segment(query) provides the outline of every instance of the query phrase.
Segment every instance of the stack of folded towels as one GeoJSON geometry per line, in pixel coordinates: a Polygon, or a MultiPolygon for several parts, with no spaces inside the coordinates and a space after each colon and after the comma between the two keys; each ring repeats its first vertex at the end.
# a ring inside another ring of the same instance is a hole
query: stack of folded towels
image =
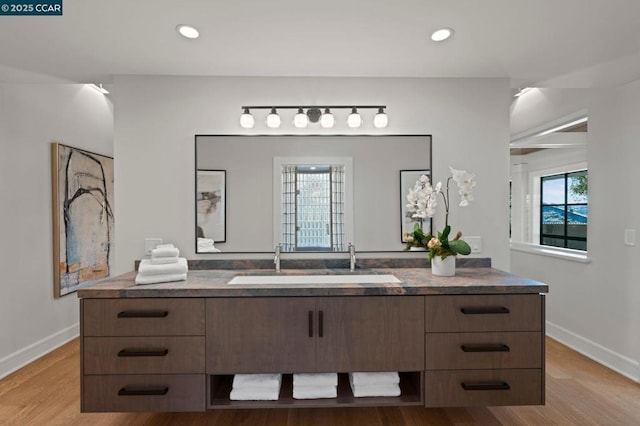
{"type": "Polygon", "coordinates": [[[293,375],[293,398],[298,399],[337,398],[337,393],[338,377],[337,373],[301,373],[293,375]]]}
{"type": "Polygon", "coordinates": [[[186,258],[180,258],[178,249],[172,244],[160,245],[153,249],[151,254],[151,258],[141,260],[135,280],[135,284],[149,284],[176,281],[183,281],[187,279],[187,274],[188,268],[186,258]]]}
{"type": "Polygon", "coordinates": [[[387,397],[400,396],[399,376],[398,372],[355,372],[349,374],[349,378],[354,397],[387,397]]]}
{"type": "Polygon", "coordinates": [[[197,240],[197,248],[199,253],[206,252],[221,252],[221,250],[214,247],[214,241],[213,239],[203,238],[198,237],[197,240]]]}
{"type": "Polygon", "coordinates": [[[274,401],[278,400],[280,391],[282,376],[281,374],[235,374],[233,380],[232,389],[230,393],[230,400],[249,400],[253,401],[268,400],[274,401]]]}

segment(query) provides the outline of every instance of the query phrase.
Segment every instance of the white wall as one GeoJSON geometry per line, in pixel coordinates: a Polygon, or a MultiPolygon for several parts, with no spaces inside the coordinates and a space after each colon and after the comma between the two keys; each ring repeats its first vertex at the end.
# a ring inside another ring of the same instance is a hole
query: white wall
{"type": "MultiPolygon", "coordinates": [[[[241,105],[348,104],[384,104],[388,105],[389,127],[383,130],[375,129],[369,119],[359,131],[349,131],[339,117],[333,134],[431,134],[433,138],[433,167],[435,180],[447,179],[449,165],[474,172],[478,175],[476,201],[468,208],[451,207],[450,223],[467,235],[482,236],[483,256],[491,257],[496,268],[507,269],[509,264],[508,233],[508,155],[510,90],[506,79],[416,79],[338,78],[243,78],[120,76],[115,79],[115,149],[116,273],[132,270],[134,260],[144,257],[144,237],[160,237],[177,245],[187,258],[211,258],[212,255],[194,255],[194,134],[231,134],[246,133],[238,124],[241,105]]],[[[277,130],[266,129],[258,120],[252,134],[306,134],[323,132],[316,127],[297,131],[283,116],[283,127],[277,130]]],[[[436,228],[443,227],[443,217],[436,217],[436,228]]]]}
{"type": "MultiPolygon", "coordinates": [[[[549,283],[547,314],[548,334],[634,379],[640,381],[640,283],[638,246],[625,246],[623,242],[624,230],[640,228],[640,214],[637,184],[637,164],[640,153],[638,138],[640,130],[637,114],[640,109],[640,80],[617,89],[589,91],[583,103],[575,104],[576,109],[588,108],[589,121],[588,142],[589,190],[588,256],[591,263],[581,263],[515,251],[511,252],[511,272],[549,283]]],[[[554,118],[551,104],[543,114],[553,119],[566,115],[567,111],[560,109],[554,118]]],[[[532,127],[542,123],[534,122],[532,127]]]]}
{"type": "Polygon", "coordinates": [[[113,155],[113,116],[111,103],[101,94],[85,85],[36,85],[0,85],[0,139],[3,143],[0,158],[0,233],[2,240],[0,247],[0,263],[3,276],[0,303],[0,378],[77,335],[79,318],[78,299],[74,294],[57,299],[53,297],[53,277],[50,143],[54,141],[106,155],[113,155]]]}

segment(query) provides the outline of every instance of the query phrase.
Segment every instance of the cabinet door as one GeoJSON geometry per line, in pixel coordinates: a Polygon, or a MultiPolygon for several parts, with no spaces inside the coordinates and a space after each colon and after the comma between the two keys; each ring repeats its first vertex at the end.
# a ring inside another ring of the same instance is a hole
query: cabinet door
{"type": "Polygon", "coordinates": [[[318,316],[317,371],[326,372],[379,371],[420,371],[424,369],[424,297],[370,296],[372,297],[350,297],[320,298],[316,303],[316,311],[318,316]]]}
{"type": "Polygon", "coordinates": [[[313,372],[315,368],[315,347],[314,314],[315,300],[311,298],[281,298],[226,298],[206,299],[206,344],[207,362],[206,366],[208,374],[313,372]]]}

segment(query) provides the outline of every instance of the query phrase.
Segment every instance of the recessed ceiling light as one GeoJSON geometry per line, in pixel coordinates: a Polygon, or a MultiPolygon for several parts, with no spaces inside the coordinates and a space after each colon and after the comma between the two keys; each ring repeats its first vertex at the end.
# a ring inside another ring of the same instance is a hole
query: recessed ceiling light
{"type": "Polygon", "coordinates": [[[195,39],[199,37],[199,33],[198,30],[191,26],[182,24],[176,27],[176,30],[183,36],[190,39],[195,39]]]}
{"type": "Polygon", "coordinates": [[[431,38],[432,40],[437,42],[446,40],[452,36],[454,31],[450,28],[443,28],[437,30],[432,33],[431,38]]]}

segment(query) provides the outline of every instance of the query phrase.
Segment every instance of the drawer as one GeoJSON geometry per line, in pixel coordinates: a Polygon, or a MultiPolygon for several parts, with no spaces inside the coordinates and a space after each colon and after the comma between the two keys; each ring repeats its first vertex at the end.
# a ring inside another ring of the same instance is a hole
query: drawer
{"type": "Polygon", "coordinates": [[[83,331],[83,336],[155,336],[178,335],[204,335],[205,326],[204,299],[172,298],[138,298],[134,299],[82,299],[83,331]]]}
{"type": "Polygon", "coordinates": [[[205,336],[178,337],[168,336],[166,337],[86,337],[83,341],[83,361],[85,374],[153,374],[204,373],[205,347],[205,336]]]}
{"type": "Polygon", "coordinates": [[[425,332],[454,332],[511,331],[542,331],[542,309],[543,297],[537,294],[517,294],[515,295],[494,295],[426,296],[425,310],[425,332]]]}
{"type": "Polygon", "coordinates": [[[542,332],[494,332],[492,333],[426,333],[425,356],[427,370],[456,369],[484,369],[517,368],[542,368],[542,332]]]}
{"type": "Polygon", "coordinates": [[[83,401],[82,412],[166,412],[189,411],[205,411],[205,374],[197,375],[96,375],[84,376],[83,401]]]}
{"type": "Polygon", "coordinates": [[[468,370],[426,371],[425,376],[425,407],[493,406],[510,405],[539,405],[543,404],[542,369],[529,369],[507,370],[468,370]]]}

